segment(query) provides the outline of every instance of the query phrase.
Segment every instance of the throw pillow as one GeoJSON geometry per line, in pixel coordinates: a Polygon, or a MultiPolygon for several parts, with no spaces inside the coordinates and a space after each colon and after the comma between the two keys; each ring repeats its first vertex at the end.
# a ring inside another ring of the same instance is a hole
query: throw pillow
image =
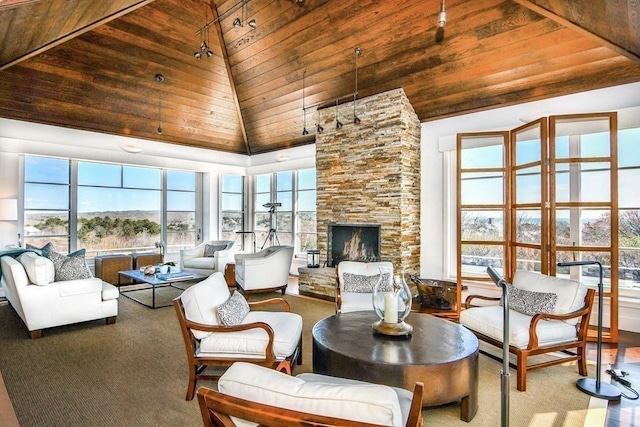
{"type": "Polygon", "coordinates": [[[217,307],[218,316],[221,323],[226,326],[232,326],[240,324],[248,314],[250,310],[249,306],[246,300],[240,292],[234,291],[233,295],[228,300],[217,307]]]}
{"type": "Polygon", "coordinates": [[[54,265],[51,260],[34,252],[25,252],[18,257],[17,259],[23,266],[31,283],[40,286],[44,286],[54,281],[55,273],[54,265]]]}
{"type": "MultiPolygon", "coordinates": [[[[365,293],[373,293],[375,285],[377,284],[380,278],[380,274],[376,275],[368,276],[345,272],[343,275],[343,282],[344,280],[343,288],[344,292],[365,293]]],[[[385,284],[382,286],[381,291],[388,292],[392,290],[391,275],[390,273],[383,273],[382,276],[385,284]]]]}
{"type": "Polygon", "coordinates": [[[205,244],[204,256],[207,257],[214,257],[217,251],[225,250],[226,246],[227,245],[213,245],[205,244]]]}
{"type": "Polygon", "coordinates": [[[49,257],[54,264],[55,274],[55,281],[62,281],[84,279],[91,278],[92,276],[85,261],[85,251],[83,249],[68,255],[64,255],[52,250],[48,251],[49,257]]]}
{"type": "Polygon", "coordinates": [[[35,251],[39,254],[43,256],[48,257],[48,256],[49,251],[55,251],[55,249],[52,243],[50,242],[49,242],[42,247],[37,247],[30,244],[26,244],[26,249],[30,249],[35,251]]]}
{"type": "Polygon", "coordinates": [[[518,288],[514,286],[508,286],[507,290],[509,298],[510,309],[531,316],[540,313],[552,313],[555,307],[557,300],[557,294],[553,293],[547,293],[530,291],[518,288]]]}

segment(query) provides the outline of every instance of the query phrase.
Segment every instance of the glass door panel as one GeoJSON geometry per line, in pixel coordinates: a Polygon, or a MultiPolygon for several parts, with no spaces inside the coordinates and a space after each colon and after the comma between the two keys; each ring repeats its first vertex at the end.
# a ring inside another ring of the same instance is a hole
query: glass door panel
{"type": "Polygon", "coordinates": [[[605,339],[610,342],[617,342],[618,316],[618,281],[620,273],[618,266],[618,244],[619,234],[611,232],[618,229],[617,117],[615,113],[598,113],[578,115],[554,116],[549,117],[550,171],[550,203],[551,231],[550,272],[560,277],[567,277],[597,287],[599,279],[599,268],[597,264],[571,267],[556,267],[556,262],[569,261],[598,262],[602,264],[606,297],[611,298],[610,313],[605,317],[610,324],[602,326],[610,330],[605,339]]]}
{"type": "Polygon", "coordinates": [[[511,237],[511,255],[515,262],[511,267],[513,273],[519,268],[548,273],[548,259],[546,247],[548,241],[547,232],[548,228],[547,203],[548,199],[547,162],[547,120],[539,119],[513,130],[510,135],[512,185],[511,190],[511,198],[513,202],[510,209],[511,237]]]}

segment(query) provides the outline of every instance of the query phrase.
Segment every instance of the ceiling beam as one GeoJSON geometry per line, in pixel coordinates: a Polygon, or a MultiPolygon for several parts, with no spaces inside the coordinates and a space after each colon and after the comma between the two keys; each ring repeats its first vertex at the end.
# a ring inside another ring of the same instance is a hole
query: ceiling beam
{"type": "Polygon", "coordinates": [[[45,45],[26,54],[12,60],[4,64],[0,65],[0,72],[25,60],[40,54],[50,49],[96,28],[111,21],[129,13],[139,8],[151,3],[156,0],[142,0],[137,3],[99,20],[82,28],[76,30],[45,45]]]}
{"type": "Polygon", "coordinates": [[[233,99],[236,106],[240,128],[245,146],[247,155],[251,155],[251,149],[248,141],[245,124],[236,89],[235,82],[233,78],[232,70],[229,62],[227,49],[224,41],[221,23],[216,7],[212,0],[210,2],[211,7],[213,14],[212,22],[216,23],[212,26],[215,28],[226,68],[233,99]]]}
{"type": "Polygon", "coordinates": [[[598,34],[594,33],[551,11],[543,7],[538,5],[531,0],[513,0],[514,2],[535,12],[557,23],[573,30],[584,36],[588,37],[622,55],[636,63],[640,64],[640,56],[598,34]]]}

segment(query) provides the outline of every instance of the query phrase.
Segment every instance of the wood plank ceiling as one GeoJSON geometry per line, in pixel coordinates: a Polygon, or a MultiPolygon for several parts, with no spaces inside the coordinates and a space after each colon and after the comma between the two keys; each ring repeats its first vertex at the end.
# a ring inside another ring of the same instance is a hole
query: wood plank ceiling
{"type": "Polygon", "coordinates": [[[0,0],[0,117],[10,118],[236,153],[256,154],[315,142],[315,110],[340,102],[341,122],[352,124],[356,69],[358,98],[402,86],[422,122],[430,120],[604,87],[640,81],[640,8],[638,0],[450,0],[446,2],[447,22],[443,33],[438,33],[437,20],[442,0],[362,0],[355,2],[335,0],[104,0],[0,0]],[[203,40],[208,44],[213,56],[193,57],[203,40]],[[207,32],[197,31],[218,16],[207,32]],[[306,114],[303,120],[303,76],[306,114]],[[158,82],[155,75],[163,74],[164,82],[158,82]],[[243,26],[232,25],[238,17],[243,26]]]}

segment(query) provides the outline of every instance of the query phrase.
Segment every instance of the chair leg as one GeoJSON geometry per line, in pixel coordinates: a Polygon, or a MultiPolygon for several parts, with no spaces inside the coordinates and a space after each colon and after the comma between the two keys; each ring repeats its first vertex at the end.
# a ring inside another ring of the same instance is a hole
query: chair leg
{"type": "Polygon", "coordinates": [[[185,400],[190,401],[194,398],[196,385],[196,366],[192,365],[190,365],[189,370],[189,378],[188,387],[185,400]]]}
{"type": "Polygon", "coordinates": [[[275,370],[278,371],[285,373],[290,376],[292,372],[290,361],[288,360],[283,360],[276,366],[275,370]]]}
{"type": "Polygon", "coordinates": [[[117,316],[106,317],[106,324],[115,324],[117,319],[117,316]]]}
{"type": "Polygon", "coordinates": [[[584,345],[581,346],[577,348],[579,374],[583,376],[587,376],[588,375],[587,371],[586,348],[584,345]]]}
{"type": "Polygon", "coordinates": [[[527,366],[527,362],[526,357],[523,353],[517,353],[517,391],[526,391],[527,366]]]}

